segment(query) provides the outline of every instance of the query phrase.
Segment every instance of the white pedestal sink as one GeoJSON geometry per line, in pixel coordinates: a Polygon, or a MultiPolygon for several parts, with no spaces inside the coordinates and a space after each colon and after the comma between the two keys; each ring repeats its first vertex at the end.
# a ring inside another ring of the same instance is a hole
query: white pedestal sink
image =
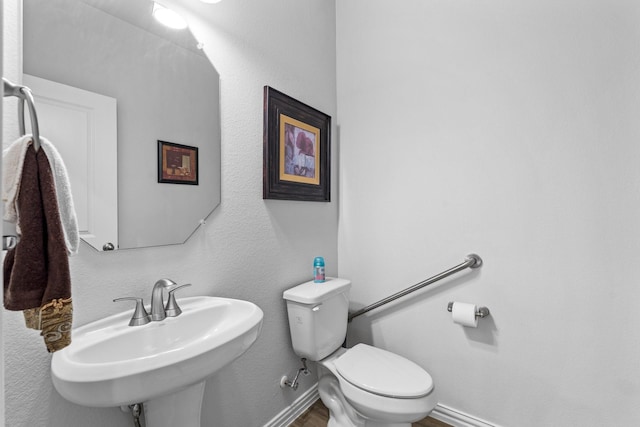
{"type": "Polygon", "coordinates": [[[71,345],[55,353],[52,359],[52,380],[57,391],[66,399],[80,405],[96,407],[113,407],[145,403],[146,427],[200,427],[200,412],[205,379],[244,353],[258,337],[262,326],[263,312],[259,307],[249,301],[212,297],[192,297],[177,299],[183,313],[179,316],[140,326],[127,326],[133,311],[128,311],[99,320],[73,330],[71,345]]]}

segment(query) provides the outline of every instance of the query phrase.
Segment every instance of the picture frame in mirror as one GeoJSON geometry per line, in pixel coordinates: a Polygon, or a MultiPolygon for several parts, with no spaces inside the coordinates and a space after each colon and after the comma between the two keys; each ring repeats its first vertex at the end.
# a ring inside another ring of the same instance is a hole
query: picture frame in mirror
{"type": "Polygon", "coordinates": [[[169,142],[158,140],[158,183],[185,184],[194,185],[198,185],[199,166],[198,157],[198,147],[190,146],[169,142]]]}

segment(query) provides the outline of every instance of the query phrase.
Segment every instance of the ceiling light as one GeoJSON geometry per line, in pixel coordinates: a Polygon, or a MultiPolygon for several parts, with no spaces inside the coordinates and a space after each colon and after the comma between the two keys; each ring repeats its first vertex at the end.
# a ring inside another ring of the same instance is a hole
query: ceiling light
{"type": "Polygon", "coordinates": [[[154,3],[152,14],[157,21],[168,27],[175,29],[183,29],[187,27],[187,23],[180,15],[173,11],[155,2],[154,3]]]}

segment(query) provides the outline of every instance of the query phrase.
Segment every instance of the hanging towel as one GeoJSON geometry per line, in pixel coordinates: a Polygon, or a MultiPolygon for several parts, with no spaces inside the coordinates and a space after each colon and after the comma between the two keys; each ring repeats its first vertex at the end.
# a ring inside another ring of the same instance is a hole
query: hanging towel
{"type": "Polygon", "coordinates": [[[57,202],[60,214],[67,250],[70,256],[77,254],[79,243],[79,231],[76,213],[71,192],[71,187],[66,167],[62,158],[53,144],[46,138],[40,136],[41,147],[45,152],[49,161],[54,178],[57,198],[57,202]]]}
{"type": "MultiPolygon", "coordinates": [[[[47,156],[53,173],[59,210],[64,233],[67,250],[70,256],[77,254],[79,246],[79,231],[77,218],[72,196],[70,183],[66,167],[62,158],[53,144],[49,140],[40,136],[41,145],[47,156]]],[[[28,146],[32,144],[32,135],[27,135],[18,139],[3,151],[3,188],[2,197],[4,205],[4,220],[13,223],[18,223],[16,206],[25,154],[28,146]]],[[[18,226],[17,231],[21,233],[18,226]]]]}
{"type": "Polygon", "coordinates": [[[2,185],[3,183],[2,194],[2,198],[4,205],[4,215],[3,219],[13,223],[17,223],[17,212],[16,208],[17,196],[19,192],[25,154],[28,147],[31,143],[32,135],[26,135],[21,137],[3,151],[2,185]]]}
{"type": "Polygon", "coordinates": [[[70,271],[64,234],[59,213],[54,179],[50,165],[44,150],[35,151],[30,144],[25,154],[19,191],[16,204],[20,236],[17,246],[7,252],[4,264],[4,307],[10,310],[24,310],[27,326],[41,329],[48,351],[53,352],[65,347],[71,343],[72,305],[70,271]]]}

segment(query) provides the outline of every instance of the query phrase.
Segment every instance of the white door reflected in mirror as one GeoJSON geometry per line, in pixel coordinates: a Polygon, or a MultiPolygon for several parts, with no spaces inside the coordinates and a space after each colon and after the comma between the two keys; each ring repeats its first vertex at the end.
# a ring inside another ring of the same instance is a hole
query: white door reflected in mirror
{"type": "Polygon", "coordinates": [[[118,246],[117,201],[117,182],[114,178],[117,173],[117,142],[116,99],[25,74],[22,83],[31,89],[38,109],[40,134],[50,140],[56,147],[65,162],[69,176],[81,238],[97,250],[104,250],[106,245],[111,244],[114,248],[118,246]]]}

